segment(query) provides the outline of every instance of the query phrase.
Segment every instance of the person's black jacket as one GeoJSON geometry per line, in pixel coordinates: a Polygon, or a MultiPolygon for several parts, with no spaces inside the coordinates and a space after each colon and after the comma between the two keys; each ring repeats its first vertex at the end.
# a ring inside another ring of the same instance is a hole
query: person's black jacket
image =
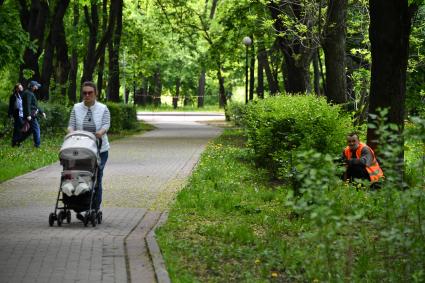
{"type": "Polygon", "coordinates": [[[22,96],[23,106],[23,110],[24,118],[26,118],[30,116],[34,117],[37,112],[37,111],[41,114],[43,113],[42,108],[41,110],[38,106],[37,100],[34,94],[31,90],[27,89],[23,92],[22,96]]]}
{"type": "Polygon", "coordinates": [[[14,93],[10,96],[9,100],[9,104],[8,115],[10,117],[16,118],[15,119],[19,117],[19,109],[16,109],[15,107],[17,96],[16,98],[16,93],[14,93]]]}

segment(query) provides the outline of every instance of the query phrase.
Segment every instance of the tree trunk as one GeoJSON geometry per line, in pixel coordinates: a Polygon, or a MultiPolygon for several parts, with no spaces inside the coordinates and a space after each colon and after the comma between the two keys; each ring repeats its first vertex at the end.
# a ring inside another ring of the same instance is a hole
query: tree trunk
{"type": "MultiPolygon", "coordinates": [[[[370,99],[369,112],[376,114],[378,108],[389,108],[388,122],[393,123],[399,126],[399,134],[404,129],[404,111],[406,84],[406,74],[412,15],[417,8],[415,5],[408,6],[408,0],[370,0],[370,26],[369,33],[371,45],[372,64],[371,73],[370,99]]],[[[367,143],[375,150],[379,137],[374,129],[368,128],[367,135],[367,143]]],[[[399,145],[403,147],[403,143],[399,145]]]]}
{"type": "Polygon", "coordinates": [[[258,52],[259,63],[261,60],[261,64],[264,68],[266,75],[266,80],[267,78],[270,94],[271,96],[275,95],[280,92],[279,89],[278,83],[274,79],[269,62],[268,58],[268,54],[266,50],[261,48],[258,52]]]}
{"type": "MultiPolygon", "coordinates": [[[[70,63],[69,84],[68,95],[69,101],[73,103],[77,102],[76,90],[77,88],[76,84],[77,80],[78,64],[78,57],[77,48],[74,43],[72,47],[72,53],[70,63]]],[[[74,16],[73,21],[73,31],[76,36],[78,33],[79,11],[79,7],[77,2],[74,2],[73,13],[74,16]]]]}
{"type": "Polygon", "coordinates": [[[175,96],[173,96],[173,108],[176,109],[177,109],[178,105],[179,94],[180,94],[181,79],[179,76],[176,80],[176,89],[175,96]]]}
{"type": "Polygon", "coordinates": [[[68,49],[66,41],[63,19],[69,4],[69,0],[58,1],[54,9],[53,16],[50,25],[50,31],[46,43],[41,78],[40,82],[42,86],[39,92],[42,98],[49,99],[50,80],[53,72],[53,61],[56,50],[56,59],[58,78],[61,89],[62,88],[61,83],[65,84],[67,82],[69,70],[68,49]]]}
{"type": "Polygon", "coordinates": [[[202,69],[199,79],[198,88],[198,108],[204,107],[205,86],[206,82],[206,73],[205,69],[202,69]]]}
{"type": "Polygon", "coordinates": [[[157,70],[154,75],[154,93],[153,102],[155,107],[157,107],[161,105],[161,95],[162,89],[161,74],[160,69],[158,66],[157,70]]]}
{"type": "Polygon", "coordinates": [[[346,55],[345,51],[346,47],[346,24],[347,4],[348,0],[329,0],[329,3],[327,13],[327,22],[325,28],[324,46],[323,46],[325,57],[327,93],[326,94],[328,101],[337,104],[343,104],[347,102],[346,64],[346,55]]]}
{"type": "Polygon", "coordinates": [[[257,69],[257,97],[261,99],[265,98],[264,97],[264,82],[263,69],[263,65],[261,60],[260,59],[260,54],[258,54],[257,57],[258,64],[257,69]]]}
{"type": "Polygon", "coordinates": [[[123,4],[123,0],[119,0],[118,10],[113,11],[116,13],[115,28],[113,38],[109,44],[109,70],[108,91],[109,95],[108,100],[116,102],[119,102],[120,99],[119,96],[120,81],[119,77],[120,73],[119,64],[119,51],[121,38],[122,28],[122,18],[123,4]]]}
{"type": "MultiPolygon", "coordinates": [[[[251,46],[251,51],[250,70],[250,79],[249,96],[249,100],[251,100],[252,101],[254,97],[254,92],[255,76],[254,71],[255,73],[255,49],[253,43],[251,46]]],[[[253,36],[250,37],[253,38],[253,36]]]]}
{"type": "MultiPolygon", "coordinates": [[[[281,12],[285,6],[292,11],[291,15],[286,15],[293,18],[294,21],[300,21],[304,14],[300,0],[288,2],[280,0],[282,1],[268,1],[267,3],[271,16],[274,20],[273,25],[277,33],[277,37],[278,45],[285,59],[285,65],[283,69],[285,80],[285,89],[287,93],[303,93],[312,91],[311,90],[309,68],[314,48],[310,46],[311,42],[301,42],[300,39],[294,41],[285,34],[288,29],[282,20],[281,12]]],[[[309,28],[309,22],[302,22],[309,28]]]]}
{"type": "Polygon", "coordinates": [[[221,66],[219,66],[217,74],[219,83],[219,106],[220,108],[224,108],[226,105],[227,104],[224,83],[224,79],[221,73],[221,66]]]}
{"type": "MultiPolygon", "coordinates": [[[[25,0],[19,0],[20,13],[20,17],[22,28],[29,34],[30,42],[36,42],[37,46],[35,51],[32,47],[27,47],[24,52],[23,58],[23,62],[20,66],[19,80],[25,84],[30,80],[34,80],[41,81],[38,59],[43,51],[44,35],[46,24],[49,17],[49,9],[47,1],[32,0],[29,9],[25,0]],[[24,70],[28,69],[33,71],[33,75],[27,81],[24,77],[24,70]]],[[[38,99],[43,99],[44,97],[39,96],[38,99]]]]}
{"type": "MultiPolygon", "coordinates": [[[[97,85],[98,91],[98,98],[102,100],[103,81],[103,77],[105,65],[105,50],[102,51],[100,57],[98,67],[97,85]]],[[[107,0],[103,0],[102,7],[102,32],[106,34],[108,16],[107,13],[107,0]]]]}
{"type": "MultiPolygon", "coordinates": [[[[285,87],[285,91],[288,93],[301,93],[310,92],[311,88],[310,83],[310,79],[309,66],[302,63],[296,61],[293,56],[294,55],[291,51],[289,55],[287,51],[283,52],[285,61],[284,67],[285,87]]],[[[305,62],[311,62],[308,58],[305,62]]]]}
{"type": "Polygon", "coordinates": [[[321,95],[320,86],[320,75],[319,60],[318,56],[320,56],[319,53],[318,49],[317,48],[316,51],[313,55],[313,61],[314,79],[314,90],[316,95],[319,96],[321,95]]]}
{"type": "Polygon", "coordinates": [[[119,6],[122,0],[111,0],[109,15],[108,26],[106,31],[103,35],[101,39],[97,45],[97,38],[99,22],[98,16],[97,5],[94,1],[91,4],[91,11],[89,15],[88,7],[84,5],[84,10],[85,18],[87,25],[89,29],[89,41],[87,47],[87,53],[84,60],[83,74],[81,80],[82,84],[85,81],[93,81],[93,74],[97,63],[103,53],[105,48],[107,44],[110,40],[114,29],[116,19],[115,15],[115,11],[120,10],[119,6]]]}

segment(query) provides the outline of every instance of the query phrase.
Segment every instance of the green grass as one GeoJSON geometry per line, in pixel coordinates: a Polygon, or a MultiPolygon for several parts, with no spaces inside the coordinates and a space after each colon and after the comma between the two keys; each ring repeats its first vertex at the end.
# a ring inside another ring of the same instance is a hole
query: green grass
{"type": "MultiPolygon", "coordinates": [[[[58,155],[65,133],[59,133],[48,135],[42,132],[41,135],[41,144],[40,148],[34,148],[33,145],[32,135],[23,143],[21,147],[11,147],[11,138],[8,136],[0,139],[0,182],[2,182],[34,170],[51,164],[58,161],[58,155]]],[[[150,124],[139,123],[139,128],[135,130],[123,131],[117,134],[109,133],[108,137],[110,141],[118,139],[137,133],[150,130],[153,128],[150,124]]]]}
{"type": "MultiPolygon", "coordinates": [[[[389,282],[423,282],[425,275],[421,268],[425,262],[423,248],[425,241],[421,228],[424,217],[421,211],[425,211],[424,194],[421,190],[410,190],[405,192],[387,187],[378,192],[374,192],[341,184],[331,189],[327,188],[325,181],[311,179],[316,185],[310,192],[315,198],[293,198],[291,187],[270,183],[268,173],[256,168],[251,158],[252,150],[244,146],[245,141],[240,130],[227,129],[222,136],[209,144],[186,187],[178,194],[167,221],[157,232],[157,238],[165,259],[172,282],[378,282],[385,278],[389,282]]],[[[321,167],[314,170],[327,170],[321,167]]]]}

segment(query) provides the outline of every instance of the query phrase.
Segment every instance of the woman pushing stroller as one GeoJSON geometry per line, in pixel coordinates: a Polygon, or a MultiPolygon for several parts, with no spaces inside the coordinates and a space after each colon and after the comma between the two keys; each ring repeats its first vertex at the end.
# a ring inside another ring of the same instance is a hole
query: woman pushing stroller
{"type": "MultiPolygon", "coordinates": [[[[79,130],[87,131],[93,133],[97,139],[101,139],[100,158],[100,163],[97,176],[97,187],[95,193],[95,198],[93,202],[94,210],[99,211],[102,200],[102,183],[103,171],[108,158],[109,145],[108,138],[106,133],[110,127],[110,113],[107,106],[97,101],[97,87],[92,81],[87,81],[82,84],[82,88],[81,90],[83,98],[83,102],[75,104],[71,112],[68,128],[68,133],[79,130]]],[[[84,217],[81,214],[77,213],[77,219],[84,221],[84,217]]]]}

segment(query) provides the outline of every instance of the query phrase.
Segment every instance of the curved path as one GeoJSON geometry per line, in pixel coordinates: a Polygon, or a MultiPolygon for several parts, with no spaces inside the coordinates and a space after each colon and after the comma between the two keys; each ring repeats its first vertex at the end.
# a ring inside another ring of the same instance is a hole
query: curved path
{"type": "Polygon", "coordinates": [[[49,227],[47,222],[49,213],[53,210],[59,184],[61,168],[58,163],[35,171],[0,184],[0,282],[155,282],[156,278],[146,245],[146,236],[153,228],[164,211],[187,179],[208,141],[220,134],[220,129],[194,122],[201,120],[225,120],[222,115],[180,113],[175,116],[165,113],[140,113],[138,117],[154,125],[156,129],[147,133],[112,142],[109,158],[104,175],[103,223],[94,227],[85,227],[73,216],[72,222],[61,227],[49,227]]]}

